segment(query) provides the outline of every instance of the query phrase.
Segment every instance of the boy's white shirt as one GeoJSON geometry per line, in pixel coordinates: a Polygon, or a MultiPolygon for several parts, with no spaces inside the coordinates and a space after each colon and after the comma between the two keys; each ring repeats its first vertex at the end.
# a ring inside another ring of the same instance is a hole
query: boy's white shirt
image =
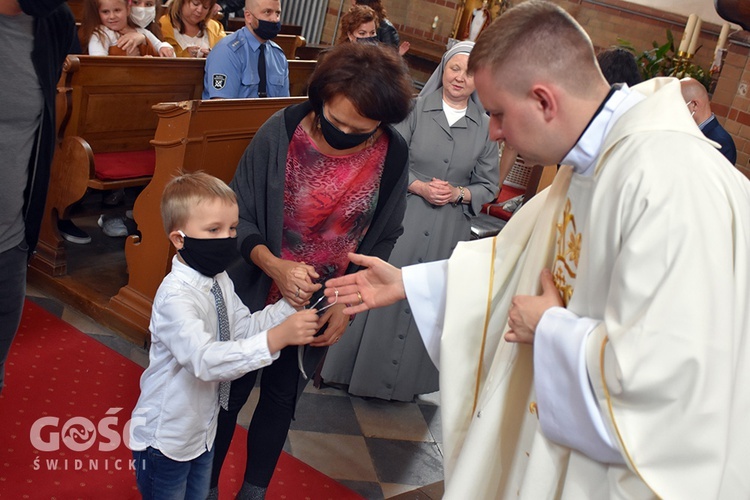
{"type": "MultiPolygon", "coordinates": [[[[92,35],[88,45],[88,54],[94,56],[105,56],[109,55],[109,48],[115,45],[121,35],[118,33],[104,26],[98,26],[102,33],[104,33],[108,43],[104,45],[96,32],[92,35]]],[[[136,26],[135,30],[139,33],[145,35],[156,51],[159,52],[164,47],[171,47],[170,43],[160,41],[151,31],[136,26]]]]}
{"type": "Polygon", "coordinates": [[[215,439],[218,410],[218,383],[223,380],[232,380],[269,364],[278,357],[279,353],[271,355],[268,349],[267,331],[294,313],[295,309],[283,300],[252,314],[236,294],[231,280],[224,271],[215,277],[223,292],[230,324],[231,341],[218,341],[218,316],[211,288],[214,279],[202,275],[182,262],[175,256],[172,262],[172,270],[164,279],[155,296],[150,326],[152,340],[149,357],[149,365],[140,380],[141,394],[132,416],[129,447],[134,450],[143,450],[150,446],[159,449],[166,457],[179,461],[192,460],[211,448],[215,439]]]}

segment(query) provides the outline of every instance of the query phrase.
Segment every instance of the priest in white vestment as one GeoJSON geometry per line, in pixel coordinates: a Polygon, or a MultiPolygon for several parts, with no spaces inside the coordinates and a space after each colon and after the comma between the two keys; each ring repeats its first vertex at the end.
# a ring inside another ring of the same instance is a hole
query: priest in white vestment
{"type": "Polygon", "coordinates": [[[522,208],[496,238],[460,244],[450,260],[396,269],[377,259],[352,255],[352,261],[369,269],[327,283],[327,293],[351,305],[344,313],[355,313],[406,297],[440,373],[445,455],[445,498],[612,499],[671,498],[729,499],[750,498],[750,393],[744,383],[750,379],[750,183],[718,151],[691,120],[677,79],[654,79],[633,87],[609,87],[599,71],[589,37],[571,17],[551,2],[530,0],[508,11],[480,35],[469,62],[482,103],[491,115],[490,136],[505,141],[531,163],[564,164],[551,187],[522,208]]]}

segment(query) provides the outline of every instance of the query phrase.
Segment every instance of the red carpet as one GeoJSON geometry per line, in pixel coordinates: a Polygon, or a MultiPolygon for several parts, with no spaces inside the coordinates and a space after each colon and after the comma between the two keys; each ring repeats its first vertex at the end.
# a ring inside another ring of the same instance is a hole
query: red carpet
{"type": "MultiPolygon", "coordinates": [[[[0,498],[115,499],[139,498],[134,473],[129,467],[132,452],[121,442],[123,432],[139,394],[139,380],[142,368],[27,300],[21,325],[6,363],[5,387],[0,400],[0,498]]],[[[360,499],[359,495],[287,454],[283,452],[267,494],[267,499],[360,499]]],[[[243,447],[247,431],[238,428],[223,471],[220,488],[222,498],[233,498],[241,485],[244,468],[243,447]]]]}

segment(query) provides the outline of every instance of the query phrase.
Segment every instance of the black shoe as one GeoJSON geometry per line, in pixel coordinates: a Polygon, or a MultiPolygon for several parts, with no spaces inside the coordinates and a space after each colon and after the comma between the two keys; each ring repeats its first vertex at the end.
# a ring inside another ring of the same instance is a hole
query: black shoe
{"type": "Polygon", "coordinates": [[[111,191],[108,195],[104,197],[102,201],[103,205],[108,206],[117,206],[123,203],[125,197],[125,193],[124,189],[120,189],[111,191]]]}
{"type": "Polygon", "coordinates": [[[78,227],[69,219],[60,219],[58,222],[58,229],[61,235],[66,241],[77,244],[87,244],[91,242],[91,237],[84,231],[78,227]]]}

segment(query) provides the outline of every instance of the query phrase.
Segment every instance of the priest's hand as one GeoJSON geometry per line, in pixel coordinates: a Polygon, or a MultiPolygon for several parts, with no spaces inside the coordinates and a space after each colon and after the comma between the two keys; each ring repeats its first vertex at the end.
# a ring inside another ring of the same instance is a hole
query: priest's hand
{"type": "Polygon", "coordinates": [[[367,268],[355,273],[328,280],[326,284],[325,295],[330,299],[334,299],[338,290],[338,302],[348,305],[342,312],[346,315],[351,315],[371,309],[393,304],[406,297],[401,270],[376,257],[366,256],[349,252],[348,257],[353,264],[367,268]]]}
{"type": "Polygon", "coordinates": [[[547,309],[554,307],[563,307],[563,302],[559,292],[555,286],[551,273],[548,269],[544,269],[540,276],[542,292],[539,296],[516,295],[512,300],[508,316],[508,325],[510,329],[505,335],[505,341],[533,344],[536,328],[542,316],[547,309]]]}

